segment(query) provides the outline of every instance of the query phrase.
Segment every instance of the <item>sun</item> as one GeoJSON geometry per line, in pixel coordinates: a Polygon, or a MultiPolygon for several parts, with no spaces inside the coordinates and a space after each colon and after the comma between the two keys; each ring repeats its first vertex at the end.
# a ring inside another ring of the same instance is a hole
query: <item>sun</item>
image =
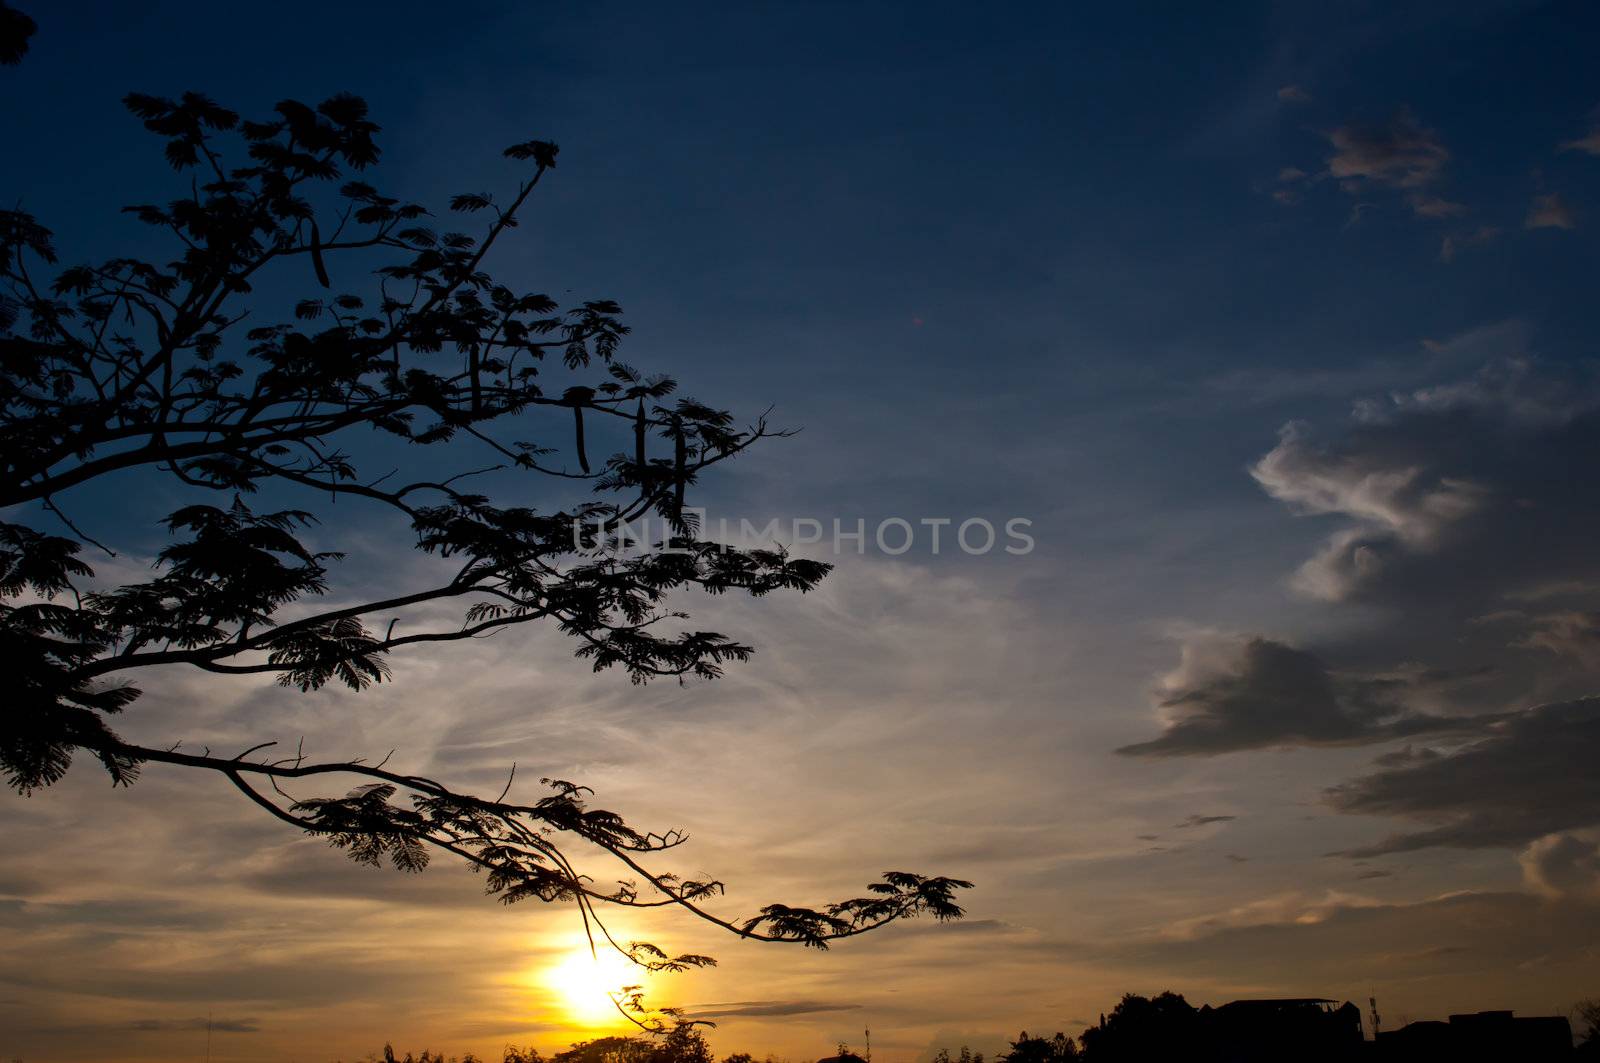
{"type": "Polygon", "coordinates": [[[603,948],[592,954],[586,944],[570,951],[545,972],[542,982],[556,993],[566,1017],[576,1025],[603,1026],[622,1019],[615,1004],[622,987],[642,984],[646,972],[613,951],[603,948]]]}

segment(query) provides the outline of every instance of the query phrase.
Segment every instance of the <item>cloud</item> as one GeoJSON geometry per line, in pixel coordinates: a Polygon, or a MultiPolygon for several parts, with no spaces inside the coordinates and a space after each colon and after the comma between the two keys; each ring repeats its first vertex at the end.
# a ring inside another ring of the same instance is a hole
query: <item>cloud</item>
{"type": "Polygon", "coordinates": [[[1238,817],[1231,815],[1190,815],[1184,820],[1174,825],[1174,829],[1189,829],[1210,824],[1233,821],[1238,817]]]}
{"type": "Polygon", "coordinates": [[[1408,200],[1414,212],[1419,216],[1431,218],[1443,218],[1456,217],[1468,212],[1468,208],[1463,204],[1448,200],[1439,196],[1418,194],[1408,200]]]}
{"type": "Polygon", "coordinates": [[[806,1000],[791,1001],[757,1001],[691,1005],[684,1010],[696,1018],[765,1017],[788,1016],[858,1010],[862,1005],[851,1003],[834,1003],[806,1000]]]}
{"type": "Polygon", "coordinates": [[[1593,126],[1584,136],[1559,144],[1559,151],[1576,151],[1592,155],[1600,156],[1600,126],[1593,126]]]}
{"type": "Polygon", "coordinates": [[[1600,898],[1600,834],[1588,831],[1552,834],[1533,842],[1519,857],[1527,885],[1537,893],[1550,897],[1587,897],[1600,898]]]}
{"type": "Polygon", "coordinates": [[[1440,847],[1474,848],[1519,847],[1555,833],[1600,825],[1600,774],[1593,769],[1600,760],[1600,697],[1544,705],[1486,725],[1487,735],[1451,753],[1416,757],[1328,789],[1324,796],[1330,805],[1342,813],[1390,816],[1433,824],[1428,830],[1393,835],[1376,844],[1343,854],[1362,857],[1440,847]]]}
{"type": "Polygon", "coordinates": [[[1433,183],[1441,176],[1450,154],[1436,133],[1421,126],[1409,112],[1402,110],[1386,124],[1376,126],[1348,125],[1335,129],[1326,135],[1336,152],[1327,160],[1328,173],[1353,191],[1368,184],[1397,189],[1418,189],[1433,183]]]}
{"type": "Polygon", "coordinates": [[[209,1031],[219,1033],[258,1033],[260,1028],[255,1018],[230,1019],[226,1018],[211,1019],[197,1017],[185,1019],[148,1019],[131,1021],[125,1028],[137,1032],[209,1031]]]}
{"type": "Polygon", "coordinates": [[[1575,214],[1559,193],[1549,193],[1535,196],[1524,223],[1526,229],[1553,228],[1568,230],[1575,228],[1575,214]]]}
{"type": "MultiPolygon", "coordinates": [[[[1268,638],[1239,639],[1215,636],[1191,639],[1184,644],[1179,667],[1159,683],[1166,725],[1159,738],[1118,748],[1119,754],[1135,756],[1211,755],[1242,750],[1287,746],[1362,744],[1421,734],[1455,731],[1481,726],[1483,718],[1450,718],[1414,712],[1404,701],[1414,688],[1444,682],[1448,677],[1429,675],[1369,675],[1332,673],[1315,655],[1268,638]]],[[[1179,827],[1192,827],[1230,817],[1192,816],[1179,827]]]]}
{"type": "Polygon", "coordinates": [[[1481,995],[1483,980],[1516,971],[1515,979],[1502,985],[1494,1003],[1519,1010],[1548,1009],[1548,1000],[1568,997],[1575,982],[1587,979],[1600,955],[1594,943],[1600,939],[1600,905],[1587,898],[1551,899],[1520,892],[1457,892],[1412,903],[1389,904],[1333,892],[1323,897],[1272,897],[1183,922],[1158,937],[1127,940],[1094,952],[1096,957],[1194,985],[1214,977],[1217,971],[1251,971],[1249,988],[1348,994],[1364,998],[1376,975],[1378,996],[1387,1013],[1403,1002],[1424,1014],[1458,1010],[1464,997],[1481,995]]]}
{"type": "Polygon", "coordinates": [[[1439,255],[1440,261],[1446,263],[1454,261],[1461,251],[1490,242],[1501,234],[1501,230],[1498,226],[1484,225],[1467,232],[1447,235],[1442,238],[1439,255]]]}
{"type": "Polygon", "coordinates": [[[1559,656],[1578,661],[1590,669],[1600,668],[1600,611],[1572,611],[1540,615],[1529,620],[1529,632],[1514,644],[1521,647],[1546,650],[1559,656]]]}
{"type": "Polygon", "coordinates": [[[1308,92],[1297,84],[1287,84],[1277,89],[1276,96],[1280,102],[1289,103],[1301,103],[1308,102],[1311,98],[1308,92]]]}
{"type": "Polygon", "coordinates": [[[1553,367],[1521,355],[1495,360],[1470,377],[1356,402],[1346,430],[1320,442],[1303,421],[1284,426],[1277,445],[1252,466],[1251,474],[1267,493],[1303,516],[1343,515],[1349,523],[1333,532],[1293,576],[1293,587],[1311,597],[1334,601],[1384,595],[1414,606],[1419,594],[1456,601],[1481,590],[1490,598],[1554,580],[1585,578],[1597,571],[1593,552],[1576,532],[1600,514],[1600,494],[1577,470],[1600,441],[1600,397],[1595,362],[1553,367]]]}
{"type": "Polygon", "coordinates": [[[1250,474],[1272,496],[1304,515],[1343,514],[1357,519],[1358,525],[1335,534],[1297,576],[1296,586],[1313,597],[1336,599],[1345,596],[1348,587],[1377,576],[1390,552],[1428,549],[1448,527],[1476,510],[1484,502],[1484,488],[1466,479],[1428,474],[1421,464],[1397,464],[1387,455],[1315,445],[1306,424],[1293,421],[1280,431],[1279,443],[1253,466],[1250,474]]]}

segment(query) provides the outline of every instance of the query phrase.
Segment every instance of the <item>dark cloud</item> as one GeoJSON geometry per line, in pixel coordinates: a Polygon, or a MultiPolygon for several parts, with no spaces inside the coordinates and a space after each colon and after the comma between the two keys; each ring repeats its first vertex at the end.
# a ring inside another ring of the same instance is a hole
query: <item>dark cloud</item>
{"type": "Polygon", "coordinates": [[[1344,855],[1367,856],[1437,847],[1519,847],[1553,833],[1600,825],[1600,726],[1600,697],[1547,705],[1507,717],[1488,726],[1489,735],[1448,754],[1422,757],[1346,782],[1327,791],[1326,800],[1340,812],[1398,817],[1435,825],[1425,831],[1398,834],[1344,855]]]}
{"type": "MultiPolygon", "coordinates": [[[[1334,674],[1314,654],[1259,636],[1246,640],[1194,640],[1184,646],[1180,668],[1163,681],[1166,728],[1159,738],[1119,748],[1118,753],[1135,756],[1205,755],[1278,746],[1361,744],[1423,734],[1457,731],[1481,726],[1481,718],[1454,718],[1414,712],[1405,702],[1406,695],[1439,680],[1430,674],[1383,676],[1334,674]]],[[[1192,826],[1215,819],[1193,816],[1178,826],[1192,826]]]]}
{"type": "Polygon", "coordinates": [[[858,1010],[862,1005],[850,1003],[835,1003],[805,1000],[793,1001],[760,1001],[720,1003],[688,1006],[685,1011],[696,1018],[770,1017],[812,1014],[858,1010]]]}
{"type": "Polygon", "coordinates": [[[1196,815],[1187,816],[1185,820],[1174,825],[1175,829],[1187,829],[1215,823],[1228,822],[1238,818],[1232,815],[1196,815]]]}
{"type": "Polygon", "coordinates": [[[233,1033],[238,1034],[259,1033],[261,1028],[255,1017],[233,1018],[192,1017],[188,1018],[150,1018],[110,1023],[63,1025],[36,1028],[34,1032],[51,1034],[56,1036],[97,1034],[212,1032],[220,1034],[233,1033]]]}
{"type": "MultiPolygon", "coordinates": [[[[1579,898],[1553,900],[1519,892],[1493,893],[1462,892],[1412,904],[1375,904],[1351,899],[1329,903],[1263,905],[1196,925],[1190,933],[1154,939],[1128,940],[1111,946],[1079,946],[1081,954],[1157,972],[1161,978],[1205,978],[1220,970],[1250,970],[1254,978],[1281,991],[1327,992],[1331,986],[1345,985],[1365,991],[1376,974],[1383,982],[1416,984],[1429,979],[1463,979],[1518,970],[1518,991],[1535,1000],[1561,999],[1594,969],[1600,932],[1600,904],[1579,898]]],[[[1514,1000],[1506,1006],[1526,1007],[1532,1004],[1514,1000]]],[[[1441,1004],[1455,1004],[1453,992],[1441,1004]]]]}
{"type": "Polygon", "coordinates": [[[1276,96],[1279,101],[1287,103],[1299,103],[1308,102],[1312,97],[1300,86],[1296,84],[1287,84],[1277,89],[1276,96]]]}
{"type": "Polygon", "coordinates": [[[124,1028],[137,1032],[209,1031],[219,1033],[258,1033],[260,1028],[255,1018],[230,1019],[226,1018],[210,1019],[198,1017],[185,1019],[149,1019],[132,1021],[124,1028]]]}
{"type": "Polygon", "coordinates": [[[1435,132],[1421,126],[1409,112],[1401,111],[1385,124],[1373,126],[1351,125],[1340,127],[1326,134],[1336,153],[1328,159],[1328,174],[1341,181],[1358,185],[1368,182],[1390,188],[1415,189],[1431,184],[1439,178],[1451,155],[1435,132]]]}
{"type": "MultiPolygon", "coordinates": [[[[1468,213],[1468,207],[1430,190],[1442,177],[1451,155],[1436,132],[1422,126],[1410,112],[1403,110],[1382,125],[1345,125],[1326,134],[1335,153],[1327,159],[1327,175],[1337,180],[1346,192],[1363,196],[1375,189],[1397,190],[1404,193],[1405,201],[1417,216],[1432,219],[1454,218],[1468,213]]],[[[1371,204],[1362,203],[1352,217],[1352,223],[1359,218],[1360,210],[1371,204]]]]}

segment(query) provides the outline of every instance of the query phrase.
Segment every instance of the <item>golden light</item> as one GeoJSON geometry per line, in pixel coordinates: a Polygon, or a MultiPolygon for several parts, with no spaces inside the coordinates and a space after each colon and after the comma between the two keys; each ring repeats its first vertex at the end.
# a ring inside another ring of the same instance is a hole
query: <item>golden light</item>
{"type": "Polygon", "coordinates": [[[585,945],[574,948],[545,973],[543,980],[546,986],[555,991],[567,1019],[577,1025],[602,1026],[626,1022],[615,1006],[623,987],[643,984],[646,972],[608,948],[603,947],[594,954],[585,945]]]}

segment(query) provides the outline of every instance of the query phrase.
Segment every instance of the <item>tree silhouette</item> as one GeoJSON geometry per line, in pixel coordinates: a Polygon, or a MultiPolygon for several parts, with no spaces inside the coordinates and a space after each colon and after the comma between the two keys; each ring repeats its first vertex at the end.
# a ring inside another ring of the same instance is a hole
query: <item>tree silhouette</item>
{"type": "Polygon", "coordinates": [[[1574,1003],[1573,1014],[1582,1025],[1585,1032],[1584,1036],[1585,1042],[1593,1042],[1600,1045],[1600,997],[1590,997],[1574,1003]]]}
{"type": "Polygon", "coordinates": [[[31,17],[0,0],[0,65],[17,65],[29,49],[31,39],[37,28],[36,24],[31,17]]]}
{"type": "Polygon", "coordinates": [[[478,234],[431,228],[429,210],[344,175],[377,163],[377,128],[361,98],[341,94],[313,106],[287,99],[261,120],[245,120],[198,93],[174,100],[132,93],[123,102],[163,144],[183,192],[174,200],[125,208],[173,246],[168,262],[122,257],[59,269],[49,230],[23,210],[0,211],[0,500],[0,648],[11,665],[10,696],[0,724],[0,771],[23,794],[59,781],[77,754],[89,754],[123,787],[151,762],[219,773],[269,815],[326,838],[359,862],[416,871],[441,851],[482,872],[498,899],[574,902],[589,933],[654,972],[713,962],[611,938],[598,909],[676,906],[742,937],[819,946],[922,913],[954,920],[961,880],[889,872],[863,896],[816,908],[769,905],[739,920],[709,910],[721,882],[680,879],[649,865],[686,836],[635,828],[614,812],[588,807],[586,788],[558,779],[534,802],[469,794],[386,765],[277,754],[270,740],[235,755],[124,740],[108,723],[141,696],[133,678],[156,668],[265,676],[306,693],[336,682],[358,691],[389,679],[391,655],[409,646],[463,640],[538,621],[569,635],[596,672],[618,667],[636,684],[660,677],[713,679],[752,648],[720,633],[689,628],[668,599],[681,590],[758,595],[813,589],[830,566],[772,549],[726,547],[703,538],[685,498],[705,471],[780,433],[680,394],[671,377],[641,373],[616,358],[627,330],[613,301],[570,305],[495,281],[485,260],[556,165],[556,144],[529,139],[504,150],[523,175],[505,201],[480,191],[453,196],[448,209],[478,234]],[[305,545],[314,506],[342,498],[409,527],[416,549],[445,563],[439,579],[369,600],[318,606],[340,555],[305,545]],[[87,550],[113,552],[73,522],[71,494],[98,485],[127,490],[154,477],[191,497],[163,521],[171,537],[148,580],[96,585],[87,550]],[[565,509],[502,504],[468,484],[494,474],[587,492],[565,509]],[[577,842],[621,862],[626,879],[605,889],[575,863],[577,842]],[[328,777],[360,783],[338,796],[289,798],[285,784],[328,777]],[[266,284],[312,287],[283,321],[257,292],[266,284]],[[663,529],[650,549],[611,548],[644,518],[663,529]],[[358,470],[372,459],[431,471],[412,480],[358,470]],[[418,606],[456,606],[460,620],[431,626],[416,615],[418,606]],[[333,284],[339,264],[374,279],[363,293],[333,284]],[[598,448],[607,435],[627,443],[608,456],[598,448]],[[306,506],[259,504],[298,493],[306,506]],[[57,519],[70,536],[33,526],[57,519]]]}
{"type": "Polygon", "coordinates": [[[1199,1012],[1180,995],[1169,991],[1152,998],[1127,993],[1108,1016],[1103,1016],[1099,1025],[1087,1028],[1081,1035],[1082,1057],[1091,1063],[1140,1063],[1151,1060],[1203,1058],[1199,1034],[1199,1012]]]}
{"type": "Polygon", "coordinates": [[[999,1063],[1066,1063],[1080,1058],[1077,1045],[1073,1039],[1059,1032],[1051,1038],[1031,1037],[1023,1030],[1016,1040],[1012,1041],[1007,1051],[998,1056],[999,1063]]]}

